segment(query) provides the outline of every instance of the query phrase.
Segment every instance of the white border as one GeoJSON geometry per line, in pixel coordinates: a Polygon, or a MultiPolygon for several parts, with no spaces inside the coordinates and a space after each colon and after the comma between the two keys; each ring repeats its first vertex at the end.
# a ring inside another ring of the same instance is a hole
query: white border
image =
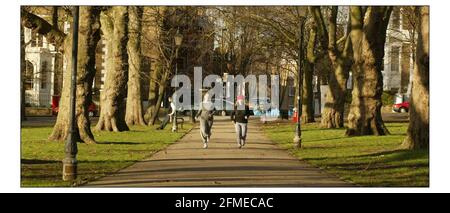
{"type": "MultiPolygon", "coordinates": [[[[0,106],[1,117],[0,128],[1,133],[0,146],[0,192],[124,192],[185,193],[189,192],[204,193],[254,192],[255,193],[268,192],[272,193],[301,192],[384,192],[450,192],[450,181],[450,158],[450,142],[448,138],[449,126],[448,121],[450,117],[449,100],[446,86],[450,84],[449,55],[448,50],[450,50],[448,39],[450,34],[448,24],[445,20],[450,20],[448,6],[444,1],[429,1],[421,0],[412,2],[407,0],[353,1],[332,0],[306,1],[281,0],[273,1],[258,1],[252,0],[243,2],[238,0],[220,1],[216,0],[212,1],[186,0],[161,1],[135,0],[131,4],[140,5],[179,5],[183,4],[192,5],[237,5],[241,4],[252,5],[332,5],[358,4],[363,5],[430,5],[431,25],[430,47],[431,51],[430,96],[431,115],[430,136],[431,143],[430,156],[430,188],[424,188],[105,188],[20,188],[20,124],[19,65],[19,35],[20,5],[68,5],[72,4],[87,5],[98,5],[105,4],[105,1],[82,0],[51,1],[33,0],[25,1],[21,0],[17,2],[4,2],[0,8],[1,20],[1,25],[4,32],[0,33],[2,47],[0,52],[2,64],[1,69],[0,91],[3,95],[0,106]]],[[[107,1],[108,5],[130,4],[130,1],[107,1]]]]}

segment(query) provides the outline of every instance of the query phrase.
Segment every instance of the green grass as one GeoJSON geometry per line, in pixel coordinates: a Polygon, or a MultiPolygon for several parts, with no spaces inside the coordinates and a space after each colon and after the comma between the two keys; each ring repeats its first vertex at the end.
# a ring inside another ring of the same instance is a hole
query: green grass
{"type": "Polygon", "coordinates": [[[152,127],[131,127],[131,131],[115,133],[116,132],[94,132],[95,139],[99,144],[87,145],[83,143],[78,143],[78,177],[76,181],[72,183],[62,181],[62,160],[64,157],[64,143],[48,141],[47,139],[52,130],[52,127],[23,127],[21,130],[21,186],[26,187],[45,186],[49,187],[62,186],[75,186],[114,172],[120,169],[130,165],[137,161],[149,156],[173,143],[187,132],[193,126],[190,124],[185,124],[184,129],[176,133],[171,133],[170,125],[164,131],[157,131],[152,127]]]}
{"type": "Polygon", "coordinates": [[[368,136],[348,137],[344,136],[345,129],[321,129],[317,123],[302,125],[302,149],[295,149],[293,146],[293,139],[295,128],[294,123],[272,123],[264,126],[263,129],[271,139],[300,159],[304,160],[313,165],[321,168],[330,173],[362,186],[377,186],[381,187],[392,186],[398,187],[407,186],[429,186],[429,154],[428,150],[416,151],[403,150],[399,148],[406,135],[407,123],[386,123],[387,127],[392,135],[382,136],[368,136]]]}

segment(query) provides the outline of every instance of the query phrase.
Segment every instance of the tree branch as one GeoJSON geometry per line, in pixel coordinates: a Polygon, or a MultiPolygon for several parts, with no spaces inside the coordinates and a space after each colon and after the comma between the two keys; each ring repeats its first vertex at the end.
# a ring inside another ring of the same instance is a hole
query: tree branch
{"type": "Polygon", "coordinates": [[[63,43],[66,36],[66,34],[59,30],[57,27],[50,24],[45,20],[42,18],[29,12],[22,8],[21,11],[21,24],[25,27],[32,29],[33,33],[38,33],[42,35],[45,35],[48,41],[57,45],[57,46],[61,46],[63,43]]]}

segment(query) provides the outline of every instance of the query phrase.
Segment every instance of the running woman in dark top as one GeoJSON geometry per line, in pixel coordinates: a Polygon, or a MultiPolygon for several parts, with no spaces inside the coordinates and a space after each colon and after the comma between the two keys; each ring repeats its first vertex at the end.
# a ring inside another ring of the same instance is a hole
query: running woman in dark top
{"type": "Polygon", "coordinates": [[[242,148],[245,145],[246,141],[247,131],[247,127],[248,119],[251,114],[248,106],[244,104],[244,96],[238,96],[237,99],[237,105],[236,105],[234,110],[231,114],[231,119],[233,122],[235,126],[237,143],[238,143],[238,148],[242,148]]]}

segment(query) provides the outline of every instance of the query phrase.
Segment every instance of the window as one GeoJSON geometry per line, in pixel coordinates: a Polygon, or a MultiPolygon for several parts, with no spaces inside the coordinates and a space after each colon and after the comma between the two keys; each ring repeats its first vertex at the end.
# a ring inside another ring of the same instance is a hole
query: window
{"type": "Polygon", "coordinates": [[[396,46],[394,46],[393,48],[392,46],[391,53],[391,72],[399,72],[399,53],[400,47],[396,46]]]}
{"type": "Polygon", "coordinates": [[[24,90],[32,90],[33,88],[33,82],[34,68],[33,64],[29,61],[26,61],[26,65],[24,79],[23,78],[24,84],[24,90]]]}
{"type": "Polygon", "coordinates": [[[37,43],[37,33],[35,33],[31,32],[31,44],[30,42],[31,47],[36,47],[37,43]]]}
{"type": "Polygon", "coordinates": [[[289,97],[291,97],[295,96],[295,88],[292,84],[290,87],[289,85],[289,94],[288,92],[289,97]]]}
{"type": "Polygon", "coordinates": [[[392,13],[392,24],[391,22],[392,26],[390,26],[394,29],[398,29],[400,26],[400,12],[398,8],[395,8],[392,13]]]}
{"type": "Polygon", "coordinates": [[[33,33],[32,31],[31,36],[31,47],[43,47],[43,35],[37,34],[39,33],[33,33]]]}
{"type": "Polygon", "coordinates": [[[39,34],[37,36],[38,41],[37,42],[37,47],[43,47],[43,35],[39,34]]]}
{"type": "Polygon", "coordinates": [[[41,82],[41,89],[46,89],[47,85],[47,74],[48,74],[47,72],[48,66],[46,61],[44,61],[43,63],[42,61],[41,71],[40,76],[41,74],[40,84],[41,82]]]}

